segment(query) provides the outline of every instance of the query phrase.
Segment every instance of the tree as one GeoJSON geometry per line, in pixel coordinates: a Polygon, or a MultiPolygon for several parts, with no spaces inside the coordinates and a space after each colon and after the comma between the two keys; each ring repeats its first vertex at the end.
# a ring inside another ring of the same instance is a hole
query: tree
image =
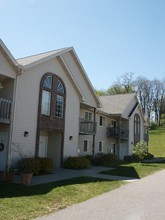
{"type": "Polygon", "coordinates": [[[139,76],[134,82],[136,92],[142,107],[143,113],[148,115],[149,119],[151,116],[151,115],[153,108],[153,99],[154,95],[153,90],[153,82],[142,76],[139,76]]]}
{"type": "Polygon", "coordinates": [[[111,95],[120,94],[134,93],[135,92],[133,80],[134,73],[129,72],[131,73],[127,73],[123,74],[120,78],[118,78],[117,82],[115,82],[112,86],[108,88],[107,93],[111,95]]]}

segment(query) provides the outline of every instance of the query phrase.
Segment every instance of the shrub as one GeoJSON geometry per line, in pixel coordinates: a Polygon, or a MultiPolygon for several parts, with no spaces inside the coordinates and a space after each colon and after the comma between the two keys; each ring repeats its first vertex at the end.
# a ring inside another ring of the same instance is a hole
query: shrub
{"type": "Polygon", "coordinates": [[[139,161],[139,157],[137,155],[133,154],[132,155],[128,155],[124,156],[124,161],[129,162],[138,162],[139,161]]]}
{"type": "Polygon", "coordinates": [[[157,128],[158,127],[158,123],[157,123],[153,121],[152,120],[150,127],[151,130],[153,130],[157,128]]]}
{"type": "Polygon", "coordinates": [[[118,159],[116,155],[112,154],[106,154],[98,153],[100,154],[96,154],[95,157],[94,159],[93,157],[92,164],[95,166],[103,166],[111,162],[117,161],[118,159]]]}
{"type": "Polygon", "coordinates": [[[66,168],[77,169],[88,168],[90,166],[90,162],[87,158],[83,157],[71,157],[71,156],[67,158],[64,162],[64,167],[66,168]]]}
{"type": "Polygon", "coordinates": [[[85,155],[84,157],[89,160],[92,165],[93,156],[91,155],[85,155]]]}
{"type": "Polygon", "coordinates": [[[24,158],[20,160],[19,160],[17,164],[17,168],[18,168],[20,172],[27,173],[33,173],[33,175],[38,175],[40,171],[40,163],[38,159],[36,158],[24,158]]]}
{"type": "Polygon", "coordinates": [[[148,153],[145,154],[144,159],[153,159],[154,157],[154,155],[148,152],[148,153]]]}
{"type": "Polygon", "coordinates": [[[147,149],[146,143],[142,141],[138,142],[133,148],[133,151],[134,155],[138,157],[139,161],[143,159],[144,159],[147,149]]]}
{"type": "Polygon", "coordinates": [[[51,159],[47,158],[42,158],[38,157],[36,158],[24,158],[18,161],[17,166],[17,167],[20,172],[29,173],[33,173],[33,175],[39,175],[41,173],[47,173],[51,171],[52,171],[53,167],[53,163],[51,159]]]}
{"type": "Polygon", "coordinates": [[[53,169],[53,162],[50,158],[44,157],[39,157],[38,159],[40,163],[40,173],[50,173],[53,169]]]}

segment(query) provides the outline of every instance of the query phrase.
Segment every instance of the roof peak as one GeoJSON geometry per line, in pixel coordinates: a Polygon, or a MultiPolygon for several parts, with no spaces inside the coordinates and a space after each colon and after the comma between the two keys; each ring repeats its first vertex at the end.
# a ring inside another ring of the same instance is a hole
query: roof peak
{"type": "Polygon", "coordinates": [[[47,51],[39,53],[26,56],[18,58],[15,60],[19,60],[33,57],[38,56],[45,54],[46,55],[47,54],[56,52],[64,50],[69,48],[70,47],[67,47],[63,48],[52,50],[47,51]]]}

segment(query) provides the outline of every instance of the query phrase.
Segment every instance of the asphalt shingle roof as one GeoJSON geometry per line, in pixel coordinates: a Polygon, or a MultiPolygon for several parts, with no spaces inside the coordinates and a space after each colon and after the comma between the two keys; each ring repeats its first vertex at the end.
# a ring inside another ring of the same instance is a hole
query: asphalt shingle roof
{"type": "Polygon", "coordinates": [[[30,56],[18,59],[17,60],[18,63],[22,65],[28,65],[34,63],[47,57],[49,57],[58,53],[66,50],[67,49],[69,48],[62,48],[64,49],[60,49],[47,52],[43,53],[42,53],[35,55],[30,56]]]}
{"type": "Polygon", "coordinates": [[[103,106],[100,110],[106,113],[111,114],[122,114],[128,105],[129,105],[130,101],[137,95],[134,93],[130,93],[132,94],[122,94],[116,95],[104,96],[100,96],[99,98],[103,106]]]}

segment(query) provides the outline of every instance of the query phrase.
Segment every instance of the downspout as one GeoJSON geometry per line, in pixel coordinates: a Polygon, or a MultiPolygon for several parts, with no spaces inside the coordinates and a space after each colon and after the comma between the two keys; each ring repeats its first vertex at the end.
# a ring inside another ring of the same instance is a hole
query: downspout
{"type": "Polygon", "coordinates": [[[94,115],[95,129],[95,134],[93,134],[93,138],[92,151],[92,155],[94,159],[95,153],[95,142],[96,128],[96,108],[94,108],[94,115]]]}

